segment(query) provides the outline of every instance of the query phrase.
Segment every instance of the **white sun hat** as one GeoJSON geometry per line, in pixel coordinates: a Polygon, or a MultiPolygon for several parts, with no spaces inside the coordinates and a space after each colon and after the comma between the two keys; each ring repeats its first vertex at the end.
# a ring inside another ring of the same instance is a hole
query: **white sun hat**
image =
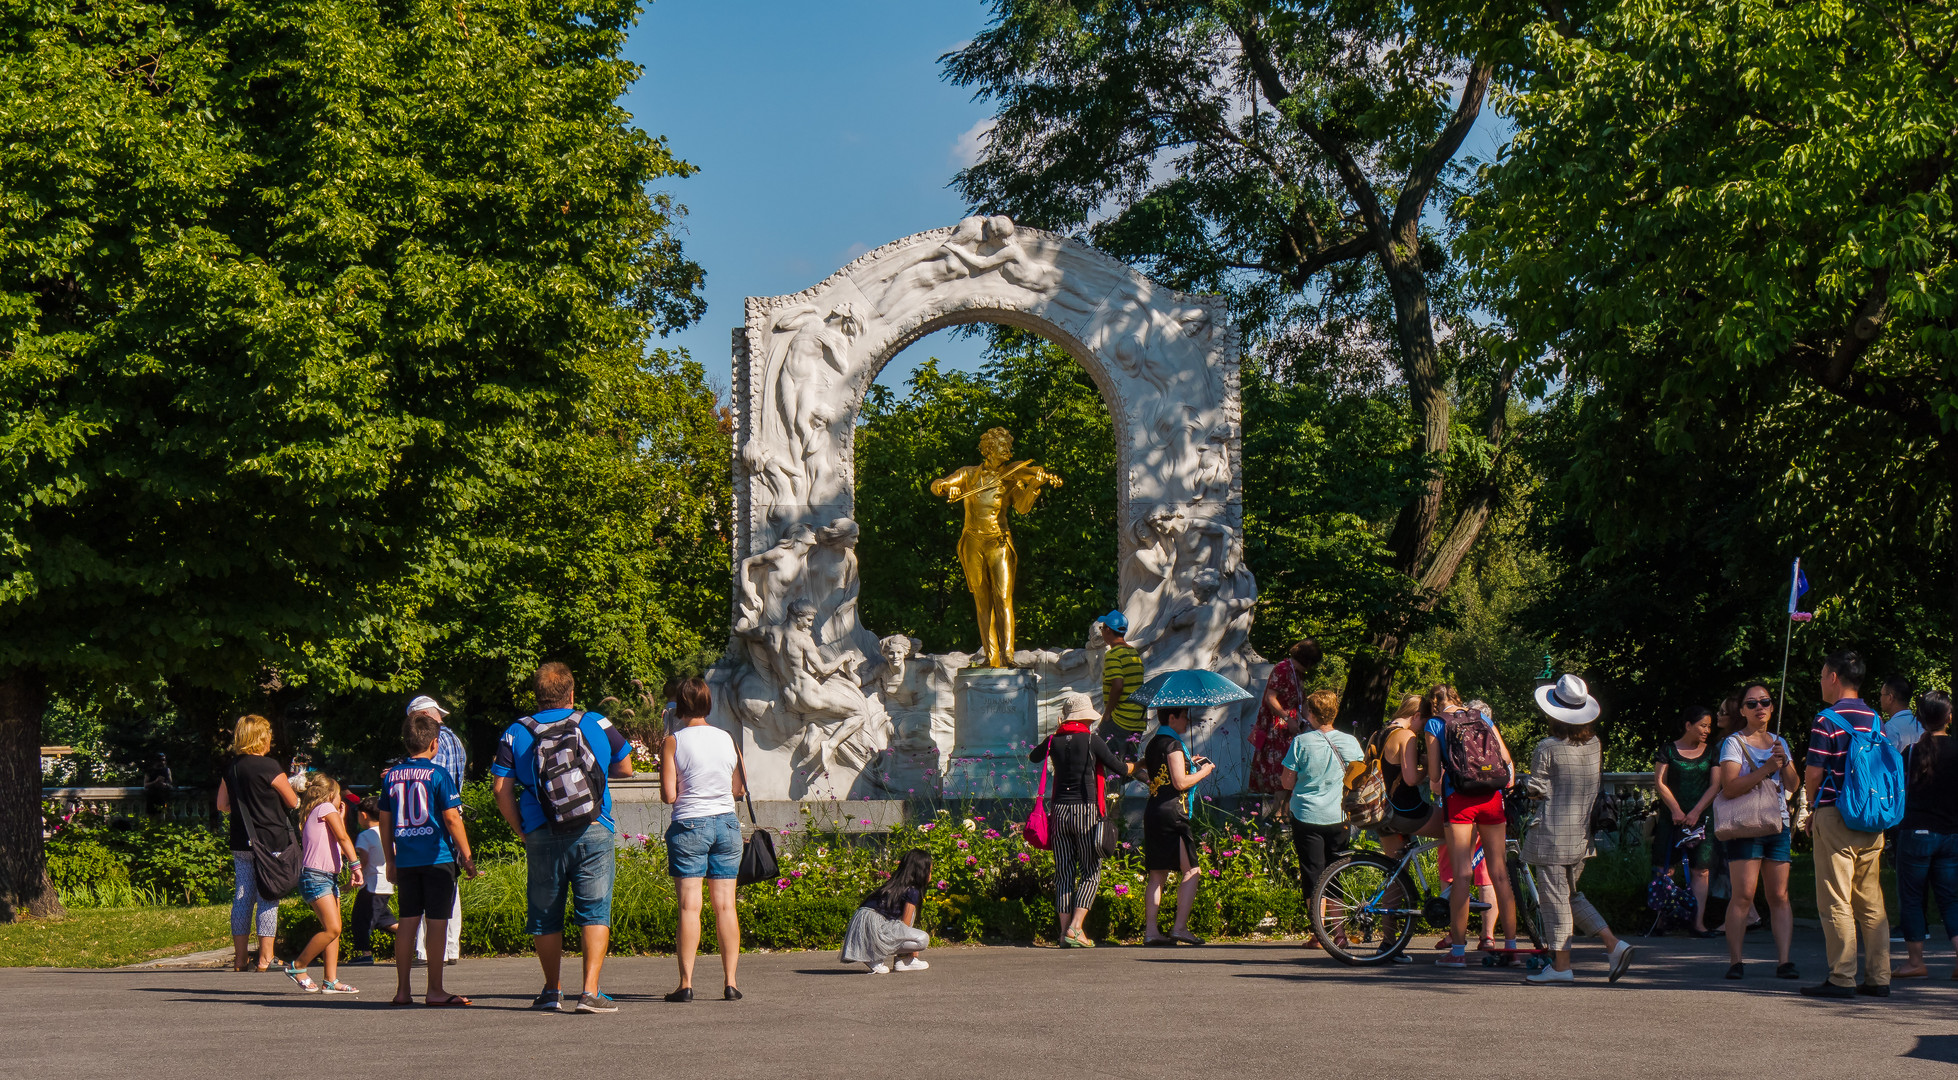
{"type": "Polygon", "coordinates": [[[1061,720],[1066,721],[1099,719],[1100,715],[1088,694],[1077,691],[1068,691],[1060,695],[1064,711],[1061,720]]]}
{"type": "Polygon", "coordinates": [[[425,695],[414,697],[408,705],[406,711],[407,715],[412,715],[418,711],[433,710],[440,716],[446,716],[450,711],[442,707],[431,697],[425,695]]]}
{"type": "Polygon", "coordinates": [[[1555,683],[1538,688],[1535,692],[1535,699],[1540,709],[1551,719],[1574,725],[1589,723],[1597,718],[1602,707],[1588,692],[1588,686],[1582,678],[1573,674],[1564,674],[1555,683]]]}

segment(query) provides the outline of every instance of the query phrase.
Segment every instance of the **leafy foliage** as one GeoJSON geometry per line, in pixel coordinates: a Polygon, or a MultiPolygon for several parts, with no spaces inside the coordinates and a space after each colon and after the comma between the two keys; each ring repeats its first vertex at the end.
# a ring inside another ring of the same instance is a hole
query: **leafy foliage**
{"type": "Polygon", "coordinates": [[[1818,622],[1796,632],[1799,704],[1819,653],[1852,642],[1885,669],[1945,680],[1954,638],[1951,583],[1954,390],[1958,390],[1958,229],[1952,210],[1958,99],[1947,70],[1958,14],[1950,3],[1785,4],[1635,0],[1528,27],[1514,88],[1503,103],[1518,125],[1516,141],[1462,210],[1474,224],[1465,239],[1496,306],[1537,360],[1542,385],[1562,380],[1566,513],[1550,512],[1546,535],[1567,555],[1564,612],[1545,621],[1566,645],[1596,657],[1633,702],[1661,713],[1774,669],[1788,561],[1801,554],[1819,595],[1818,622]]]}
{"type": "MultiPolygon", "coordinates": [[[[546,505],[579,475],[593,487],[597,446],[635,447],[648,427],[692,406],[663,403],[661,373],[639,366],[646,331],[698,312],[699,271],[677,253],[669,206],[645,186],[692,170],[628,121],[616,102],[637,72],[617,55],[635,6],[610,0],[562,5],[408,3],[386,14],[363,2],[13,7],[1,23],[0,132],[12,150],[0,164],[0,431],[1,663],[117,682],[175,677],[234,692],[252,688],[269,665],[289,684],[400,688],[450,630],[436,600],[487,592],[499,573],[538,570],[534,536],[511,539],[502,522],[519,500],[546,505]]],[[[602,669],[633,650],[608,626],[588,642],[602,669]]]]}

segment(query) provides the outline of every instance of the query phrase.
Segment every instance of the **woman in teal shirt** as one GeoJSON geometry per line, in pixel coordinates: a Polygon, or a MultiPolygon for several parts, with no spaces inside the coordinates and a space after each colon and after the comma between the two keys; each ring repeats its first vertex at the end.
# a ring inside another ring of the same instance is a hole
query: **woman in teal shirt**
{"type": "Polygon", "coordinates": [[[1364,750],[1353,736],[1333,729],[1338,709],[1338,696],[1329,690],[1319,690],[1306,698],[1306,729],[1294,738],[1282,764],[1281,788],[1291,790],[1290,807],[1293,839],[1300,866],[1301,889],[1308,902],[1332,855],[1346,847],[1350,838],[1343,804],[1345,765],[1365,760],[1364,750]]]}

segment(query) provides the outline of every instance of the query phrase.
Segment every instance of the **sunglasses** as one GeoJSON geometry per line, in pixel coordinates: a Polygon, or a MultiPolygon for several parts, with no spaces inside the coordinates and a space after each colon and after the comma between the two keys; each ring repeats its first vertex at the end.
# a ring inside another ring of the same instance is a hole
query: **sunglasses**
{"type": "Polygon", "coordinates": [[[1749,698],[1742,702],[1743,706],[1749,708],[1764,708],[1771,707],[1773,703],[1772,699],[1768,698],[1749,698]]]}

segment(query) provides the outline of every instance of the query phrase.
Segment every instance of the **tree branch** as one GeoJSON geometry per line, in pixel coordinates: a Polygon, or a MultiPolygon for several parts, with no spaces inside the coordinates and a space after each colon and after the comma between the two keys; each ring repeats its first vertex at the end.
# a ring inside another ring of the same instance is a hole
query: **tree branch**
{"type": "Polygon", "coordinates": [[[1476,121],[1493,73],[1493,62],[1479,57],[1471,66],[1454,115],[1444,127],[1419,164],[1410,174],[1397,202],[1392,228],[1396,236],[1409,227],[1417,227],[1424,204],[1440,174],[1457,152],[1476,121]]]}
{"type": "MultiPolygon", "coordinates": [[[[1389,240],[1389,223],[1380,206],[1378,198],[1350,151],[1343,142],[1300,113],[1292,119],[1302,133],[1330,159],[1348,195],[1355,203],[1374,244],[1384,250],[1389,240]]],[[[1292,97],[1292,91],[1285,84],[1268,45],[1252,26],[1232,26],[1259,88],[1281,117],[1285,114],[1284,103],[1292,97]]]]}

